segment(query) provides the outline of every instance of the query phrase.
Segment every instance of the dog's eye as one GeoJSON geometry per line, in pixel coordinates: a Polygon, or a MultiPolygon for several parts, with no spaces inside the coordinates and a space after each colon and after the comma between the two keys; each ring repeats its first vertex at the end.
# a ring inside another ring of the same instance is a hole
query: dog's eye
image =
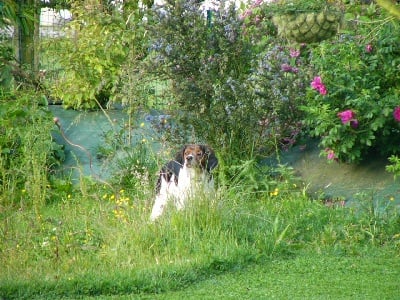
{"type": "Polygon", "coordinates": [[[203,153],[202,152],[198,152],[197,155],[198,156],[202,156],[203,153]]]}

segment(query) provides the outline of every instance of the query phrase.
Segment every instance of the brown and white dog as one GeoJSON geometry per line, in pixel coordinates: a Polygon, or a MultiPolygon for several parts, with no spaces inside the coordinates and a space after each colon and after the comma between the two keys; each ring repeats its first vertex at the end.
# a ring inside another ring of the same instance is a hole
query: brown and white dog
{"type": "Polygon", "coordinates": [[[195,144],[190,144],[184,146],[176,155],[175,159],[170,161],[161,169],[156,187],[156,197],[150,217],[152,222],[161,216],[169,201],[173,201],[177,210],[184,208],[188,198],[193,197],[195,193],[199,188],[208,190],[213,188],[213,180],[211,172],[218,164],[218,160],[215,155],[214,151],[207,145],[195,144]]]}

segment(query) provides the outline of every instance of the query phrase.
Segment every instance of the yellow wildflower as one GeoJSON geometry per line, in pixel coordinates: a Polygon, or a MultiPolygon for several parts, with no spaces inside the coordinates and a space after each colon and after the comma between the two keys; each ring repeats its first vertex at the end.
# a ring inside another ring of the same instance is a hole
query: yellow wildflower
{"type": "Polygon", "coordinates": [[[272,196],[277,196],[279,192],[279,189],[277,188],[276,187],[274,191],[269,194],[272,196]]]}

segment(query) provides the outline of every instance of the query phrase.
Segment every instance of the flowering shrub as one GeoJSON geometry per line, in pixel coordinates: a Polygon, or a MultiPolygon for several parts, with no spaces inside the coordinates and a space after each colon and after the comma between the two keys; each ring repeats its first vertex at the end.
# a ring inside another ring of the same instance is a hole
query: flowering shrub
{"type": "Polygon", "coordinates": [[[164,94],[167,98],[169,93],[173,95],[173,100],[165,112],[171,115],[172,119],[182,127],[180,131],[186,139],[206,141],[212,145],[230,147],[230,141],[240,142],[244,149],[249,146],[249,139],[253,134],[258,119],[249,111],[253,109],[245,80],[250,70],[250,63],[253,56],[249,44],[239,37],[242,23],[237,17],[234,10],[229,8],[214,12],[208,22],[196,1],[168,1],[164,6],[156,10],[153,16],[155,22],[149,23],[149,33],[152,43],[150,47],[152,53],[147,61],[148,65],[146,71],[170,83],[169,88],[164,94]]]}
{"type": "Polygon", "coordinates": [[[265,50],[258,54],[252,74],[249,78],[249,82],[251,86],[249,90],[253,93],[255,109],[261,113],[261,121],[259,124],[262,129],[262,134],[270,141],[278,142],[281,149],[286,149],[291,146],[296,142],[301,131],[301,120],[303,115],[299,108],[304,102],[306,87],[307,72],[305,48],[301,47],[297,48],[293,48],[286,46],[280,46],[274,43],[265,46],[265,50]]]}
{"type": "Polygon", "coordinates": [[[299,105],[304,99],[305,82],[304,77],[304,55],[300,48],[278,46],[280,41],[276,39],[269,20],[261,15],[262,10],[259,1],[250,6],[248,10],[238,14],[234,9],[224,8],[212,12],[212,18],[207,22],[196,1],[178,1],[174,3],[169,2],[156,13],[153,25],[149,30],[153,42],[151,46],[152,54],[147,61],[150,67],[148,71],[159,77],[161,73],[171,84],[170,88],[174,101],[167,112],[176,121],[191,129],[192,139],[206,141],[224,151],[224,147],[229,148],[230,156],[243,158],[256,152],[265,154],[275,150],[277,140],[284,147],[291,146],[299,133],[299,105]],[[258,39],[260,32],[264,32],[262,39],[258,39]]]}
{"type": "MultiPolygon", "coordinates": [[[[329,42],[323,42],[313,49],[311,62],[315,73],[314,79],[310,84],[307,94],[308,102],[303,108],[307,115],[305,122],[309,127],[312,135],[321,138],[322,154],[329,159],[334,159],[350,162],[359,162],[368,154],[376,151],[387,156],[400,151],[400,101],[398,97],[400,90],[400,83],[398,79],[398,67],[400,60],[398,46],[400,42],[399,34],[400,29],[398,24],[388,23],[378,26],[379,32],[374,39],[365,38],[361,35],[353,37],[342,37],[341,41],[329,42]]],[[[359,28],[369,33],[371,28],[359,28]]]]}

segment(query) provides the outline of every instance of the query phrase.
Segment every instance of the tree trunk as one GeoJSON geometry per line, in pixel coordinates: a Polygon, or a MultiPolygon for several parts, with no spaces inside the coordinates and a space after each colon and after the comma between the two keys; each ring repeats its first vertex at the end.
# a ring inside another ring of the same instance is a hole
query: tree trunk
{"type": "Polygon", "coordinates": [[[40,13],[40,0],[18,0],[18,12],[19,20],[18,25],[14,33],[14,37],[16,45],[16,56],[19,64],[34,74],[38,74],[39,62],[39,35],[40,13]]]}

